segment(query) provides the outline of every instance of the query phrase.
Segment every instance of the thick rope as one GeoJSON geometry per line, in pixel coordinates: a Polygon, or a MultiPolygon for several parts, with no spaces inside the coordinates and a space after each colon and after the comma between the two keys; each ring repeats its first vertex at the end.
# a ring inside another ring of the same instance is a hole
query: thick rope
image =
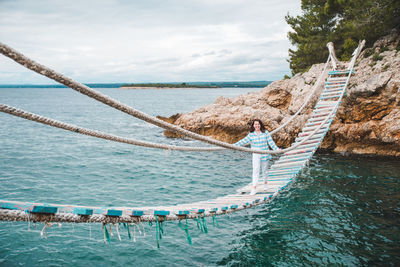
{"type": "Polygon", "coordinates": [[[149,115],[143,112],[137,110],[109,97],[88,87],[69,78],[59,73],[28,58],[21,53],[2,43],[0,43],[0,52],[4,55],[12,59],[23,66],[67,86],[68,87],[79,92],[97,100],[116,109],[152,124],[173,132],[201,141],[211,144],[230,149],[240,151],[251,153],[266,154],[281,154],[294,149],[304,143],[316,133],[316,131],[310,136],[294,146],[285,149],[271,150],[259,150],[237,146],[224,142],[219,141],[209,137],[204,136],[191,132],[180,127],[166,122],[149,115]]]}
{"type": "Polygon", "coordinates": [[[360,40],[358,47],[354,50],[352,59],[351,60],[349,64],[348,70],[353,70],[353,68],[355,64],[355,62],[358,56],[361,52],[361,51],[363,48],[365,44],[365,40],[361,41],[360,40]]]}
{"type": "Polygon", "coordinates": [[[126,138],[121,137],[105,133],[84,128],[74,125],[62,122],[56,120],[41,116],[13,107],[4,104],[0,104],[0,111],[6,113],[22,118],[58,128],[81,134],[112,141],[117,142],[124,143],[137,146],[141,146],[151,148],[155,148],[169,150],[194,151],[212,151],[221,150],[224,148],[190,147],[178,146],[172,145],[168,145],[155,143],[142,141],[126,138]]]}
{"type": "Polygon", "coordinates": [[[334,49],[334,46],[332,42],[329,42],[327,45],[329,52],[330,58],[331,56],[332,62],[333,70],[336,70],[338,66],[340,63],[336,56],[334,49]]]}
{"type": "MultiPolygon", "coordinates": [[[[157,215],[146,214],[139,217],[126,215],[118,216],[107,216],[103,214],[95,214],[86,216],[63,212],[58,212],[54,214],[38,213],[32,213],[22,210],[18,210],[4,209],[0,208],[0,221],[16,221],[39,222],[56,222],[63,223],[67,222],[74,223],[101,223],[105,224],[128,223],[140,224],[142,222],[156,222],[157,215]]],[[[203,216],[209,217],[210,216],[220,215],[229,213],[233,211],[221,211],[213,212],[205,211],[203,216]]],[[[168,221],[179,220],[183,218],[174,214],[164,216],[163,220],[168,221]]],[[[249,208],[253,206],[257,206],[271,200],[267,200],[261,201],[250,206],[241,206],[234,210],[237,211],[249,208]]],[[[187,214],[187,219],[198,219],[198,214],[194,213],[187,214]]],[[[144,225],[143,230],[144,232],[144,225]]]]}
{"type": "MultiPolygon", "coordinates": [[[[133,145],[172,150],[197,151],[210,151],[221,150],[221,148],[217,148],[197,147],[187,147],[168,145],[147,142],[130,139],[91,130],[61,122],[24,111],[4,104],[0,104],[0,111],[6,113],[23,118],[59,128],[95,137],[109,140],[117,142],[125,143],[133,145]]],[[[300,142],[295,144],[290,147],[285,149],[281,149],[274,151],[269,151],[255,150],[251,153],[255,153],[266,154],[262,152],[271,152],[267,154],[272,154],[285,153],[293,150],[309,140],[312,137],[321,129],[326,121],[332,116],[336,109],[333,109],[323,122],[309,135],[300,142]]],[[[234,148],[239,148],[241,147],[234,146],[234,148]]]]}
{"type": "Polygon", "coordinates": [[[307,98],[304,102],[302,106],[298,109],[299,110],[288,119],[290,120],[288,120],[277,128],[270,132],[271,135],[274,134],[282,129],[286,126],[291,122],[292,122],[294,118],[298,116],[300,113],[306,106],[311,99],[314,94],[319,86],[320,83],[325,74],[327,67],[331,58],[331,54],[330,54],[324,66],[324,68],[320,75],[319,76],[316,83],[314,85],[312,90],[309,94],[307,98]]]}

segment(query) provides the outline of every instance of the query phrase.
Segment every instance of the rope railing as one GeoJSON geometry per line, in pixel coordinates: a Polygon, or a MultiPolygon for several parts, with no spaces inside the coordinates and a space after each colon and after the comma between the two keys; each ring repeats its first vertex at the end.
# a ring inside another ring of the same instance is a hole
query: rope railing
{"type": "MultiPolygon", "coordinates": [[[[329,51],[329,55],[327,60],[324,66],[323,70],[317,80],[307,98],[297,112],[291,116],[291,118],[277,128],[270,132],[271,135],[277,132],[289,124],[300,113],[307,105],[316,91],[322,79],[325,75],[326,70],[329,63],[330,61],[334,70],[336,70],[338,66],[340,63],[336,56],[333,43],[331,42],[330,42],[326,45],[329,51]]],[[[364,39],[354,51],[353,53],[353,57],[349,65],[350,67],[350,65],[354,66],[356,60],[360,52],[365,44],[365,40],[364,39]]]]}
{"type": "Polygon", "coordinates": [[[86,95],[96,100],[139,119],[168,130],[191,138],[221,147],[244,152],[263,154],[281,154],[286,152],[292,150],[306,141],[305,139],[301,142],[292,147],[284,149],[266,151],[237,146],[224,142],[186,130],[181,127],[171,124],[142,112],[124,104],[103,94],[69,78],[55,71],[32,60],[10,47],[0,42],[0,52],[4,55],[12,59],[23,66],[40,74],[56,81],[76,91],[86,95]]]}
{"type": "Polygon", "coordinates": [[[333,71],[334,70],[336,70],[340,62],[339,61],[336,56],[333,43],[332,42],[328,42],[330,43],[327,43],[327,47],[329,51],[329,55],[332,60],[333,71]]]}
{"type": "Polygon", "coordinates": [[[348,70],[352,70],[355,64],[355,62],[358,56],[361,52],[364,46],[365,46],[365,42],[367,41],[364,40],[362,41],[360,41],[358,47],[354,50],[352,59],[351,60],[349,64],[348,70]]]}
{"type": "MultiPolygon", "coordinates": [[[[0,104],[0,111],[6,113],[29,120],[70,131],[86,135],[108,140],[123,143],[139,146],[171,150],[194,151],[213,151],[220,150],[223,148],[205,147],[189,147],[169,145],[147,142],[130,139],[108,134],[65,123],[38,115],[9,106],[4,104],[0,104]]],[[[322,128],[325,123],[333,114],[334,110],[332,110],[325,120],[309,135],[300,142],[288,148],[279,150],[280,153],[285,153],[293,150],[309,140],[312,137],[322,128]]],[[[264,152],[259,150],[254,150],[256,151],[251,153],[259,153],[264,152]]],[[[279,151],[269,151],[277,153],[279,151]]],[[[234,147],[241,148],[236,146],[234,147]]]]}
{"type": "Polygon", "coordinates": [[[274,134],[282,129],[295,119],[294,118],[307,106],[307,105],[316,91],[322,79],[325,75],[326,70],[331,58],[331,54],[330,54],[324,66],[323,70],[319,76],[316,83],[314,84],[313,88],[306,99],[302,105],[295,114],[294,114],[284,123],[277,128],[270,132],[271,135],[274,134]]]}
{"type": "Polygon", "coordinates": [[[194,151],[210,151],[221,150],[224,148],[191,147],[168,145],[149,142],[141,141],[133,139],[125,138],[97,131],[92,130],[74,125],[66,123],[45,117],[22,110],[14,107],[3,104],[0,104],[0,111],[12,115],[22,118],[40,123],[54,127],[77,133],[116,142],[124,143],[137,146],[141,146],[151,148],[155,148],[169,150],[194,151]]]}

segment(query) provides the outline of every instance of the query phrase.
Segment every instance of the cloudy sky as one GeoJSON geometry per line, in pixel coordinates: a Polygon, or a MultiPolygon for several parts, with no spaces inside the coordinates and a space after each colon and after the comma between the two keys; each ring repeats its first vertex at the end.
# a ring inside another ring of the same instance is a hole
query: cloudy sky
{"type": "MultiPolygon", "coordinates": [[[[0,42],[8,45],[37,61],[82,83],[122,82],[244,81],[277,80],[290,73],[287,61],[290,44],[287,38],[287,33],[290,29],[284,19],[285,14],[296,15],[300,14],[300,0],[104,0],[92,1],[26,0],[0,0],[0,42]]],[[[0,55],[0,84],[44,84],[55,83],[48,79],[25,69],[6,57],[0,55]]]]}

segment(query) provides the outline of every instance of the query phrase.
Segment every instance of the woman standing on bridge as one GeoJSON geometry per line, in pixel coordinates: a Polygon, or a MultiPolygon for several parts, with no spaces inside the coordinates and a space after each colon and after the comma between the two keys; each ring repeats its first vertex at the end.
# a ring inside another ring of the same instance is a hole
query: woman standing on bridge
{"type": "MultiPolygon", "coordinates": [[[[235,145],[243,146],[250,143],[252,149],[256,149],[261,150],[268,151],[270,146],[274,151],[279,149],[274,142],[269,132],[265,128],[261,120],[259,119],[254,119],[251,125],[250,133],[246,137],[235,143],[235,145]]],[[[253,153],[253,157],[252,160],[253,164],[252,185],[252,189],[250,195],[256,194],[256,188],[260,175],[260,166],[262,171],[264,182],[264,189],[266,189],[267,180],[268,174],[268,170],[269,160],[271,159],[271,155],[267,154],[263,154],[253,153]]]]}

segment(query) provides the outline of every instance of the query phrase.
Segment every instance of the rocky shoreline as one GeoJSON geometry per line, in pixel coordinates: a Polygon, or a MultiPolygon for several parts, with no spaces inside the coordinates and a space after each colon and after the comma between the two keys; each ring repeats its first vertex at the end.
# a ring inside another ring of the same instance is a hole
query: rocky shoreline
{"type": "MultiPolygon", "coordinates": [[[[322,149],[339,153],[362,154],[400,157],[400,37],[399,32],[393,30],[392,34],[379,39],[372,48],[366,49],[362,52],[355,66],[355,74],[351,77],[346,97],[345,96],[330,129],[321,145],[322,149]]],[[[235,142],[246,135],[249,129],[249,121],[256,118],[262,119],[268,130],[274,130],[298,110],[308,95],[322,70],[324,64],[317,64],[312,66],[308,72],[296,75],[290,79],[275,81],[260,91],[232,98],[218,97],[214,103],[185,114],[176,114],[168,118],[158,117],[162,119],[180,126],[191,131],[231,143],[235,142]]],[[[302,113],[291,123],[273,136],[278,146],[283,147],[289,146],[305,123],[323,88],[322,83],[316,94],[302,113]]],[[[169,137],[179,137],[172,133],[165,130],[164,134],[169,137]]]]}

